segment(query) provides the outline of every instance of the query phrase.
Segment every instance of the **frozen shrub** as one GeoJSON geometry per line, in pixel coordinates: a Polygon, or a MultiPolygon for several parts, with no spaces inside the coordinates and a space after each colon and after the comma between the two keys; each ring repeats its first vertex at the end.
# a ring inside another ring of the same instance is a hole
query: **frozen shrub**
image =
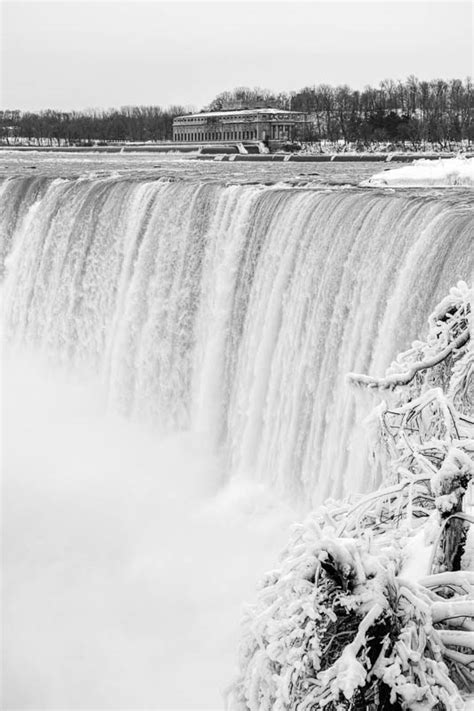
{"type": "Polygon", "coordinates": [[[263,578],[256,601],[246,612],[242,632],[240,675],[229,696],[230,708],[251,711],[313,711],[317,709],[463,709],[462,691],[472,688],[474,680],[474,573],[468,569],[472,565],[473,513],[469,504],[474,477],[473,348],[470,329],[472,290],[460,282],[436,308],[429,321],[429,336],[398,357],[382,379],[350,374],[353,383],[386,392],[386,399],[377,406],[370,420],[375,464],[384,468],[387,483],[382,489],[349,502],[329,502],[294,527],[278,567],[263,578]]]}

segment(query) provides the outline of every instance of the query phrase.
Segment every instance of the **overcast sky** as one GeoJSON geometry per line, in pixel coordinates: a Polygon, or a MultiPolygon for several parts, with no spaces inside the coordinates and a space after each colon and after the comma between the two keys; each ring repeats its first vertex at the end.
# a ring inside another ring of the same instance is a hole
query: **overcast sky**
{"type": "Polygon", "coordinates": [[[317,83],[346,84],[358,89],[386,78],[405,78],[412,73],[421,78],[464,78],[472,73],[472,2],[399,0],[310,2],[204,2],[116,1],[64,0],[53,2],[12,0],[2,3],[2,67],[1,98],[2,108],[39,109],[50,107],[64,109],[119,106],[128,104],[191,105],[201,108],[219,92],[239,86],[259,86],[277,90],[294,90],[317,83]]]}

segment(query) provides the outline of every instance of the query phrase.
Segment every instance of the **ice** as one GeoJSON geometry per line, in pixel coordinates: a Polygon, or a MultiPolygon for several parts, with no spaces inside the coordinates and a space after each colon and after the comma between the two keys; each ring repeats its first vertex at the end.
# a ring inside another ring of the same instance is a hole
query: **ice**
{"type": "Polygon", "coordinates": [[[387,170],[376,174],[367,180],[362,181],[359,185],[366,187],[474,187],[474,158],[460,158],[429,160],[423,159],[415,161],[410,165],[399,168],[387,170]]]}

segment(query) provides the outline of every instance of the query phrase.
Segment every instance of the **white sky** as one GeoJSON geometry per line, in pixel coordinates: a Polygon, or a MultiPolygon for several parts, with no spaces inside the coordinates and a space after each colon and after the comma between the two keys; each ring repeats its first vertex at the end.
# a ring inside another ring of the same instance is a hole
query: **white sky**
{"type": "Polygon", "coordinates": [[[130,104],[186,104],[201,108],[219,92],[239,86],[260,86],[276,90],[294,90],[317,83],[346,84],[358,89],[386,78],[405,78],[412,73],[422,79],[464,77],[472,74],[473,48],[472,3],[463,1],[339,1],[233,2],[131,1],[82,1],[4,0],[1,13],[2,57],[0,94],[2,107],[20,109],[109,107],[130,104]]]}

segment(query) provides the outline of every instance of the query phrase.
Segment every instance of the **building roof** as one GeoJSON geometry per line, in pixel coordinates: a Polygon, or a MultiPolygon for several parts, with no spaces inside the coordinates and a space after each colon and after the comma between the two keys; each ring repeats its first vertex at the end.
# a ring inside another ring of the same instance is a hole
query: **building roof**
{"type": "Polygon", "coordinates": [[[285,109],[265,108],[259,108],[257,109],[245,109],[233,110],[217,111],[189,114],[176,117],[177,118],[205,118],[214,117],[237,116],[242,116],[258,114],[272,115],[287,114],[292,114],[296,116],[302,115],[303,112],[290,111],[285,109]]]}

